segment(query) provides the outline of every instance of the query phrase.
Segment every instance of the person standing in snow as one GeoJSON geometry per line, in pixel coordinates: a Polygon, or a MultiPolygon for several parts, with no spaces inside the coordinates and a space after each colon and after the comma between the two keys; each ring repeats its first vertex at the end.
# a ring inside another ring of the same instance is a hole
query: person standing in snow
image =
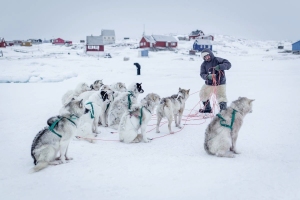
{"type": "Polygon", "coordinates": [[[214,90],[214,87],[216,87],[216,97],[220,107],[220,112],[227,109],[226,85],[226,83],[225,70],[229,70],[231,67],[231,63],[227,60],[219,57],[215,57],[211,50],[209,49],[205,49],[201,52],[201,56],[204,60],[204,61],[201,66],[200,73],[201,78],[205,80],[205,84],[202,87],[199,94],[201,102],[202,100],[204,107],[204,108],[199,110],[200,113],[211,113],[212,109],[210,103],[210,97],[214,90]]]}

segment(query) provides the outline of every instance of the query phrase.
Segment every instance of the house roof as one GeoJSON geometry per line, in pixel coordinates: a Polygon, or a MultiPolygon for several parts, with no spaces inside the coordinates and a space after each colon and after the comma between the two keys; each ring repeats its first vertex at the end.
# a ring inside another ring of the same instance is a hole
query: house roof
{"type": "Polygon", "coordinates": [[[201,31],[203,35],[204,33],[200,30],[195,30],[197,31],[192,31],[189,36],[196,36],[200,35],[201,31]]]}
{"type": "Polygon", "coordinates": [[[179,42],[176,40],[177,39],[172,36],[157,35],[152,35],[152,37],[153,37],[155,41],[159,41],[174,42],[179,42]]]}
{"type": "Polygon", "coordinates": [[[146,41],[151,43],[155,43],[155,41],[153,37],[152,36],[148,36],[144,35],[143,37],[144,37],[146,41]]]}
{"type": "Polygon", "coordinates": [[[101,35],[104,36],[115,36],[115,31],[113,30],[101,30],[101,35]]]}
{"type": "Polygon", "coordinates": [[[196,39],[194,43],[198,44],[199,45],[212,45],[212,44],[211,40],[201,39],[197,39],[197,41],[196,39]]]}
{"type": "Polygon", "coordinates": [[[292,45],[293,45],[300,42],[300,39],[299,41],[292,43],[292,45]]]}
{"type": "Polygon", "coordinates": [[[86,44],[89,45],[103,45],[103,41],[102,36],[87,36],[86,40],[86,44]]]}

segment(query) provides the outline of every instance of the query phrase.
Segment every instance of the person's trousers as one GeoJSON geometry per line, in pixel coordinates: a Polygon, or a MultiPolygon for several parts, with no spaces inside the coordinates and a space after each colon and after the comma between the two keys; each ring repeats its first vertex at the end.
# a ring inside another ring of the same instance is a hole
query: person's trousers
{"type": "Polygon", "coordinates": [[[226,89],[226,84],[215,86],[208,85],[204,84],[201,89],[199,94],[201,102],[205,102],[210,99],[211,95],[214,93],[216,94],[216,98],[218,102],[218,103],[223,102],[227,102],[226,89]]]}

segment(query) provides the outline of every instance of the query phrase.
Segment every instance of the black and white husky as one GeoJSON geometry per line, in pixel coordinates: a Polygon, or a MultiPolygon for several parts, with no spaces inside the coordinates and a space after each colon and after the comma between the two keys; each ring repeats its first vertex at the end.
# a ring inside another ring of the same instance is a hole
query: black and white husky
{"type": "Polygon", "coordinates": [[[95,93],[89,97],[89,99],[85,102],[85,106],[88,111],[89,109],[89,113],[86,114],[81,117],[80,120],[78,127],[77,135],[90,142],[94,142],[94,140],[93,140],[96,135],[100,133],[97,129],[100,119],[103,125],[107,124],[105,120],[105,112],[107,108],[107,106],[110,102],[109,96],[106,91],[97,91],[99,92],[95,93]]]}
{"type": "Polygon", "coordinates": [[[84,114],[86,109],[83,104],[82,100],[73,100],[64,107],[64,111],[62,115],[55,116],[48,119],[47,123],[49,126],[40,131],[36,136],[33,141],[31,148],[31,155],[34,161],[35,167],[32,168],[31,172],[36,172],[46,167],[50,164],[59,164],[66,163],[66,160],[71,160],[72,158],[68,157],[67,154],[68,147],[71,140],[76,131],[78,121],[80,117],[84,114]],[[58,151],[60,153],[60,157],[56,158],[58,151]]]}
{"type": "Polygon", "coordinates": [[[181,128],[181,121],[183,112],[185,108],[185,103],[189,96],[189,88],[188,90],[179,88],[179,90],[178,94],[175,94],[170,97],[162,98],[162,99],[159,105],[156,110],[157,117],[157,121],[156,132],[159,133],[159,129],[160,123],[163,117],[166,117],[168,121],[168,125],[169,133],[174,133],[171,128],[171,124],[174,116],[175,124],[176,127],[181,128]]]}
{"type": "Polygon", "coordinates": [[[233,154],[239,154],[236,148],[236,143],[239,131],[243,123],[243,119],[248,113],[252,113],[252,103],[255,99],[249,99],[245,97],[239,97],[238,99],[232,102],[230,106],[226,110],[222,110],[221,113],[217,114],[210,123],[207,128],[205,132],[205,136],[204,147],[205,150],[208,154],[215,155],[219,157],[228,157],[232,158],[236,155],[233,154]]]}
{"type": "Polygon", "coordinates": [[[131,109],[131,105],[137,102],[137,99],[139,94],[144,92],[141,85],[143,83],[133,83],[128,87],[128,91],[119,93],[116,99],[114,99],[114,100],[109,107],[108,112],[108,124],[111,128],[118,129],[118,126],[120,122],[120,120],[122,116],[127,110],[131,109]]]}
{"type": "Polygon", "coordinates": [[[159,104],[160,100],[160,96],[154,93],[151,93],[141,100],[140,104],[136,104],[132,105],[131,109],[125,112],[122,117],[119,125],[118,129],[120,140],[121,142],[128,143],[135,143],[143,141],[148,142],[152,141],[150,140],[146,137],[146,128],[148,123],[151,119],[154,108],[159,104]],[[138,133],[139,128],[141,131],[141,133],[138,133]]]}

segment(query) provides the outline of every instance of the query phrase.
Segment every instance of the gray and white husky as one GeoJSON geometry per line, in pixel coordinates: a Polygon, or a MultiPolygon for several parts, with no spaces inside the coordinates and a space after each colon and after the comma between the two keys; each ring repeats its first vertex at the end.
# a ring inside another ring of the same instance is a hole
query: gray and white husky
{"type": "Polygon", "coordinates": [[[120,122],[120,120],[122,116],[127,110],[131,109],[131,105],[137,103],[137,99],[139,94],[144,92],[141,85],[143,83],[133,83],[128,87],[128,91],[126,92],[119,93],[117,98],[113,100],[113,101],[109,107],[108,112],[108,124],[111,128],[118,129],[118,126],[120,122]]]}
{"type": "Polygon", "coordinates": [[[169,132],[170,134],[174,133],[171,128],[171,124],[174,116],[175,124],[176,127],[181,128],[181,125],[182,115],[185,108],[185,103],[189,96],[189,88],[188,90],[179,88],[179,93],[175,94],[170,97],[162,98],[162,99],[159,106],[157,107],[156,112],[157,116],[157,120],[156,133],[160,133],[159,129],[160,123],[163,117],[166,117],[168,121],[168,126],[169,132]]]}
{"type": "Polygon", "coordinates": [[[47,120],[48,127],[46,127],[37,134],[33,141],[31,148],[31,155],[34,161],[35,167],[32,168],[30,172],[36,172],[46,167],[50,164],[59,164],[66,163],[66,160],[70,160],[73,159],[67,156],[67,152],[69,144],[73,136],[76,131],[76,126],[79,118],[84,114],[86,109],[83,104],[82,100],[73,100],[64,107],[64,114],[53,117],[47,120]],[[60,157],[56,158],[58,151],[60,153],[60,157]]]}
{"type": "Polygon", "coordinates": [[[148,123],[151,119],[154,108],[159,104],[160,100],[160,96],[154,93],[151,93],[141,100],[140,104],[136,104],[132,105],[131,109],[125,112],[122,117],[119,126],[118,130],[120,139],[121,142],[128,143],[135,143],[143,141],[148,142],[152,141],[150,140],[146,137],[146,128],[148,123]],[[137,133],[139,129],[141,129],[141,133],[137,133]]]}
{"type": "Polygon", "coordinates": [[[227,110],[222,110],[222,112],[215,116],[208,126],[205,132],[205,136],[204,147],[205,151],[209,154],[218,156],[219,157],[230,157],[230,158],[234,157],[234,154],[239,154],[236,148],[236,142],[238,135],[238,133],[242,125],[244,117],[248,114],[252,112],[252,103],[255,99],[249,99],[245,97],[240,97],[231,103],[230,107],[227,108],[227,110]]]}
{"type": "Polygon", "coordinates": [[[101,86],[104,85],[102,80],[98,80],[94,81],[94,83],[90,85],[91,90],[95,91],[99,91],[101,86]]]}
{"type": "Polygon", "coordinates": [[[110,85],[111,90],[116,91],[122,92],[126,92],[127,90],[126,85],[125,87],[125,83],[119,82],[115,83],[114,83],[110,85]]]}
{"type": "Polygon", "coordinates": [[[68,104],[72,99],[78,97],[80,94],[85,92],[86,91],[90,91],[91,89],[88,85],[88,84],[82,82],[78,84],[74,90],[70,90],[65,93],[62,98],[62,105],[64,105],[64,106],[68,104]]]}

